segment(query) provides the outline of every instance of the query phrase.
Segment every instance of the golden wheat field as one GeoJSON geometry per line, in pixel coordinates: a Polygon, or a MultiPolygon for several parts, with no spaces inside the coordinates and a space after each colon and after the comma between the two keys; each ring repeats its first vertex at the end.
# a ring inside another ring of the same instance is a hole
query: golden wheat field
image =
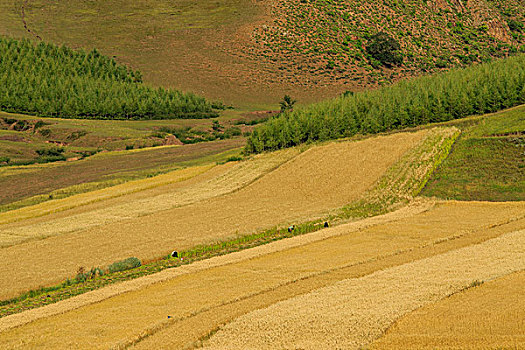
{"type": "Polygon", "coordinates": [[[479,349],[483,348],[500,349],[521,349],[525,347],[525,270],[493,280],[417,310],[404,317],[388,330],[385,335],[373,344],[372,349],[427,349],[444,348],[479,349]]]}
{"type": "Polygon", "coordinates": [[[399,317],[420,307],[443,298],[468,286],[472,281],[496,278],[525,268],[525,255],[522,250],[525,245],[525,230],[505,234],[478,244],[380,271],[360,278],[343,280],[333,285],[273,305],[267,308],[248,313],[222,328],[207,343],[205,348],[216,349],[249,348],[264,349],[287,348],[315,349],[324,348],[357,348],[365,346],[378,337],[399,317]]]}
{"type": "Polygon", "coordinates": [[[424,201],[397,212],[335,227],[162,272],[148,277],[141,286],[140,279],[102,289],[53,305],[0,319],[0,348],[128,348],[180,348],[197,345],[225,348],[244,348],[249,335],[250,347],[297,346],[315,348],[338,341],[342,344],[366,344],[382,333],[395,319],[415,309],[459,290],[474,280],[494,278],[524,268],[525,257],[521,248],[525,242],[525,203],[433,202],[424,201]],[[349,332],[337,333],[343,326],[358,330],[350,338],[340,339],[349,332]],[[352,315],[345,324],[337,325],[343,315],[352,315]],[[359,299],[371,307],[360,307],[359,299]],[[289,331],[298,336],[290,340],[289,331]]]}
{"type": "MultiPolygon", "coordinates": [[[[162,200],[146,198],[135,208],[146,215],[136,217],[112,218],[112,207],[95,209],[93,213],[80,208],[75,208],[86,221],[87,229],[78,229],[77,218],[66,211],[38,218],[26,227],[24,222],[17,222],[7,225],[3,234],[7,236],[31,236],[33,240],[1,249],[0,256],[6,263],[0,266],[0,285],[7,286],[0,291],[1,298],[13,296],[21,291],[62,280],[74,274],[78,267],[104,266],[117,260],[133,256],[143,259],[155,258],[174,250],[182,250],[196,245],[262,230],[274,226],[300,222],[323,215],[358,198],[378,181],[388,168],[401,158],[407,151],[422,142],[429,131],[375,137],[360,141],[335,142],[311,148],[293,157],[288,155],[298,150],[280,152],[262,157],[272,165],[262,167],[268,170],[276,169],[253,181],[257,176],[248,176],[243,188],[231,193],[223,194],[232,190],[227,181],[216,180],[219,185],[203,190],[208,192],[197,202],[169,209],[163,206],[162,200]],[[94,213],[101,215],[103,224],[92,225],[94,213]],[[70,233],[54,234],[68,227],[74,227],[76,231],[70,233]],[[214,192],[213,188],[223,195],[211,198],[214,192]],[[38,269],[34,269],[34,261],[39,261],[38,269]]],[[[161,195],[171,206],[180,204],[178,196],[161,195]]],[[[253,174],[254,170],[246,165],[247,172],[253,174]]],[[[189,197],[196,195],[188,189],[189,197]]],[[[125,208],[136,205],[124,203],[125,208]]],[[[179,182],[177,186],[185,186],[185,182],[179,182]]],[[[118,200],[127,200],[125,195],[118,200]]]]}

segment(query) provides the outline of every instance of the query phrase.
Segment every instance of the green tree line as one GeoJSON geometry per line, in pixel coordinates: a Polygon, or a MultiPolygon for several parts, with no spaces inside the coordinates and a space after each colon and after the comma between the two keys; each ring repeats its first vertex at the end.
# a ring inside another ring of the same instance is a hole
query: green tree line
{"type": "Polygon", "coordinates": [[[151,87],[144,84],[140,72],[132,70],[101,54],[95,49],[89,52],[41,42],[37,44],[28,40],[16,40],[0,36],[0,110],[10,112],[34,114],[44,117],[109,119],[159,119],[216,117],[217,113],[213,109],[211,103],[196,95],[175,90],[151,87]]]}
{"type": "Polygon", "coordinates": [[[348,137],[357,134],[371,134],[436,122],[442,122],[465,117],[471,115],[488,113],[525,103],[525,54],[443,73],[398,82],[393,85],[379,89],[352,94],[345,94],[340,97],[281,114],[255,129],[247,142],[246,153],[256,153],[299,145],[306,142],[319,141],[348,137]]]}

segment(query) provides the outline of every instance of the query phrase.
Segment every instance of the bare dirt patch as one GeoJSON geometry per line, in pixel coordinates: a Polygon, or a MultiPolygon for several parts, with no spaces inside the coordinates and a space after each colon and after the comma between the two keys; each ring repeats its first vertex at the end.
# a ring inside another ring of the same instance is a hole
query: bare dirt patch
{"type": "Polygon", "coordinates": [[[245,139],[234,139],[222,141],[201,143],[192,145],[167,147],[113,155],[100,155],[76,162],[62,162],[30,172],[0,177],[0,204],[10,203],[27,197],[50,192],[57,189],[88,182],[98,181],[123,172],[133,172],[158,167],[163,165],[192,160],[243,146],[245,139]]]}

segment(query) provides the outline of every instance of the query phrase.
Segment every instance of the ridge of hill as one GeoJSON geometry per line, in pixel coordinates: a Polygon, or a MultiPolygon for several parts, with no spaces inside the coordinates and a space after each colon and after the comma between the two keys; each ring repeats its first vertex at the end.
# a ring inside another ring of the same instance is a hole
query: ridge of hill
{"type": "Polygon", "coordinates": [[[360,87],[388,83],[403,77],[438,71],[452,67],[462,67],[525,50],[523,1],[484,0],[466,1],[453,0],[407,1],[390,0],[378,1],[336,0],[278,0],[270,2],[268,20],[254,27],[251,36],[252,42],[249,46],[249,55],[272,61],[288,80],[297,77],[294,83],[301,85],[322,84],[352,85],[353,80],[360,87]],[[381,32],[386,34],[399,44],[400,63],[392,65],[382,61],[371,49],[376,34],[381,32]]]}

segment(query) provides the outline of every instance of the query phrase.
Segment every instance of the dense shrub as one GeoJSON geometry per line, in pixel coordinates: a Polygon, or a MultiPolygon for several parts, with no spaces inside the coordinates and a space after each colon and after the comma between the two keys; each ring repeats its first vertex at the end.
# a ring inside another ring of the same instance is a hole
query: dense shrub
{"type": "Polygon", "coordinates": [[[371,37],[367,46],[366,50],[372,57],[374,59],[378,61],[382,64],[386,66],[400,65],[403,61],[403,57],[401,51],[401,47],[398,41],[386,33],[380,32],[371,37]]]}
{"type": "Polygon", "coordinates": [[[203,98],[190,93],[183,93],[176,90],[153,88],[142,83],[141,74],[117,63],[112,59],[101,54],[96,50],[88,52],[81,50],[76,51],[64,46],[60,47],[51,44],[41,43],[36,44],[28,40],[15,40],[0,37],[0,110],[11,112],[28,113],[46,117],[106,119],[155,119],[216,117],[217,113],[213,111],[212,105],[203,98]]]}
{"type": "Polygon", "coordinates": [[[43,148],[37,149],[36,152],[39,156],[60,156],[66,150],[62,147],[56,146],[51,146],[53,147],[43,148]]]}
{"type": "Polygon", "coordinates": [[[132,269],[141,266],[141,262],[138,258],[134,257],[130,257],[130,258],[115,262],[110,265],[109,264],[108,270],[110,273],[132,269]]]}
{"type": "Polygon", "coordinates": [[[524,28],[524,24],[521,22],[514,20],[510,20],[508,23],[509,29],[512,31],[523,32],[524,28]]]}
{"type": "Polygon", "coordinates": [[[306,142],[333,139],[352,136],[358,133],[368,134],[409,127],[435,122],[441,122],[465,117],[469,115],[493,112],[525,102],[525,54],[445,73],[403,81],[385,88],[348,95],[283,114],[256,128],[249,139],[245,150],[248,154],[294,146],[306,142]]]}

